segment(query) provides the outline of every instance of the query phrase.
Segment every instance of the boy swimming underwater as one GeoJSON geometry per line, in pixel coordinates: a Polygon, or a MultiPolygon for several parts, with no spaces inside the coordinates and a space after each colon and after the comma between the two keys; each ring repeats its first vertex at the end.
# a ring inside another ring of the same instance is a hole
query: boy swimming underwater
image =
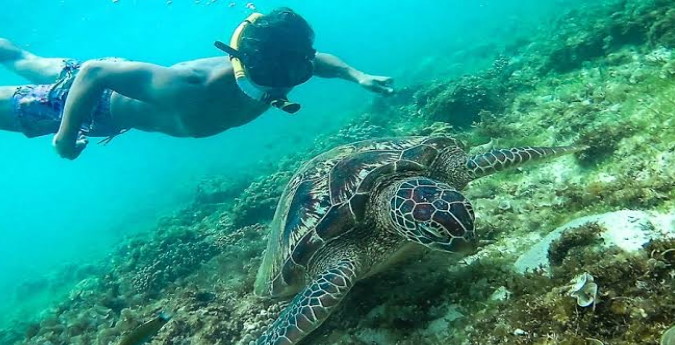
{"type": "Polygon", "coordinates": [[[8,40],[0,39],[0,62],[11,70],[31,81],[34,85],[0,87],[0,130],[20,132],[29,137],[55,134],[53,144],[60,156],[69,159],[76,159],[88,143],[87,137],[113,137],[129,129],[163,133],[178,137],[207,137],[250,122],[272,106],[291,113],[300,109],[298,105],[287,100],[286,95],[292,88],[305,82],[313,76],[343,79],[354,82],[371,91],[386,94],[392,93],[392,78],[366,74],[351,67],[333,55],[318,53],[313,49],[314,32],[304,18],[287,8],[279,8],[266,15],[255,14],[246,19],[236,30],[229,46],[219,42],[215,45],[231,56],[199,59],[179,63],[169,67],[149,63],[110,59],[92,60],[81,63],[71,59],[40,57],[18,48],[8,40]]]}

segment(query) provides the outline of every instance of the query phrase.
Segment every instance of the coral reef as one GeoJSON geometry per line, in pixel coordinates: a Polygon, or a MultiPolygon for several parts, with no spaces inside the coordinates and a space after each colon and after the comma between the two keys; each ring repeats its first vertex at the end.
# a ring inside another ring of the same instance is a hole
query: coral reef
{"type": "Polygon", "coordinates": [[[258,178],[249,185],[235,200],[232,210],[232,218],[234,225],[238,227],[253,224],[260,221],[268,221],[272,219],[279,197],[286,183],[292,175],[289,171],[281,171],[276,173],[258,178]]]}
{"type": "Polygon", "coordinates": [[[554,27],[551,36],[551,41],[559,43],[550,45],[538,45],[539,55],[549,57],[540,66],[541,71],[554,71],[560,73],[568,72],[582,67],[582,63],[603,57],[610,53],[628,45],[642,46],[654,48],[660,46],[674,48],[673,31],[675,24],[675,14],[670,3],[666,0],[648,1],[649,2],[629,1],[601,2],[589,3],[583,8],[570,11],[560,18],[554,27]],[[595,13],[589,17],[588,12],[595,13]]]}
{"type": "Polygon", "coordinates": [[[472,123],[480,120],[482,115],[502,112],[506,107],[513,96],[509,93],[511,86],[508,80],[511,70],[508,59],[501,57],[495,61],[493,68],[479,75],[466,76],[459,79],[434,83],[421,89],[414,94],[414,100],[419,112],[426,118],[432,121],[443,121],[462,128],[470,127],[472,123]]]}

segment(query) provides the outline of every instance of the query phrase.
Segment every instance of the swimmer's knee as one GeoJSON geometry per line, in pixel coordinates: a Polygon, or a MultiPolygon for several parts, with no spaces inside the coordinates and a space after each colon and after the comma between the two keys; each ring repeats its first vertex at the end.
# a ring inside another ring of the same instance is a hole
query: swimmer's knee
{"type": "Polygon", "coordinates": [[[13,44],[8,39],[2,38],[0,36],[0,49],[6,49],[9,47],[13,46],[13,44]]]}
{"type": "Polygon", "coordinates": [[[4,38],[0,38],[0,63],[15,73],[27,79],[32,83],[39,84],[48,84],[54,82],[61,72],[65,65],[65,59],[61,58],[41,57],[20,48],[10,41],[4,38]]]}
{"type": "Polygon", "coordinates": [[[59,76],[65,65],[66,59],[60,58],[46,58],[33,55],[32,56],[16,61],[13,66],[16,73],[36,84],[49,84],[54,82],[59,76]]]}
{"type": "Polygon", "coordinates": [[[26,52],[18,47],[10,41],[4,38],[0,38],[0,63],[6,64],[7,63],[11,63],[18,60],[22,59],[26,56],[26,52]]]}

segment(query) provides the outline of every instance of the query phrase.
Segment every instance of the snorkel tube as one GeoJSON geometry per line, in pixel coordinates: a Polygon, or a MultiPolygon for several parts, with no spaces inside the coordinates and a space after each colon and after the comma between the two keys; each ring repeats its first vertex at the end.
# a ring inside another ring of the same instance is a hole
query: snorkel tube
{"type": "Polygon", "coordinates": [[[289,101],[285,96],[290,88],[269,88],[255,84],[247,75],[244,65],[242,61],[243,55],[239,51],[240,42],[244,29],[264,15],[260,13],[253,13],[243,21],[235,30],[231,38],[229,46],[217,40],[214,44],[217,48],[228,54],[232,65],[236,82],[241,91],[249,97],[255,100],[262,102],[286,112],[292,114],[296,112],[300,109],[300,105],[289,101]]]}

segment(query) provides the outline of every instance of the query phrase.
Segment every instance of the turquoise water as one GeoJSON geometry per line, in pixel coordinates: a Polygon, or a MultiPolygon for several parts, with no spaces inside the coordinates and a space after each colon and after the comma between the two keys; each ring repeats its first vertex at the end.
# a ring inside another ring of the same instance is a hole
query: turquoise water
{"type": "MultiPolygon", "coordinates": [[[[272,163],[281,155],[310,145],[316,135],[337,129],[375,97],[355,86],[340,80],[313,80],[293,92],[292,97],[303,104],[303,111],[292,116],[272,110],[251,123],[210,138],[197,139],[173,138],[159,134],[134,131],[122,135],[106,146],[91,144],[77,161],[66,161],[57,157],[50,145],[51,136],[29,139],[15,133],[0,133],[0,194],[0,293],[12,295],[16,286],[25,280],[46,274],[71,262],[77,263],[104,257],[125,235],[150,230],[159,216],[190,202],[197,182],[209,176],[233,176],[272,163]]],[[[436,66],[433,57],[450,55],[469,46],[496,46],[517,36],[527,40],[529,30],[535,30],[573,2],[561,1],[297,1],[255,1],[258,9],[264,12],[281,5],[290,6],[309,20],[316,32],[316,49],[339,56],[358,69],[374,74],[391,75],[402,85],[434,79],[438,70],[446,70],[449,66],[436,66]]],[[[82,59],[115,56],[167,65],[186,60],[217,55],[212,41],[227,39],[233,29],[249,12],[241,1],[218,1],[210,4],[176,0],[172,3],[148,0],[91,1],[3,0],[0,13],[0,35],[39,55],[82,59]]],[[[483,55],[464,61],[455,61],[453,73],[470,72],[490,60],[483,55]]],[[[18,85],[27,82],[0,68],[0,85],[18,85]]]]}

